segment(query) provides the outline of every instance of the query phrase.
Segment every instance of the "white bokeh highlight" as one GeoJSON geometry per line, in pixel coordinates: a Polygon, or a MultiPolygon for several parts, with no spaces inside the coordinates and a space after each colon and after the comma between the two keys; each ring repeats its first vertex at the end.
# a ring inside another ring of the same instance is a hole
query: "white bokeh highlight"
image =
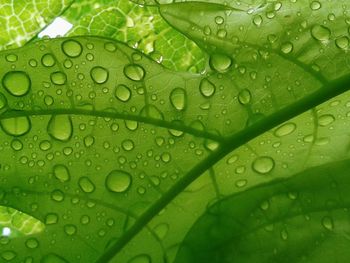
{"type": "Polygon", "coordinates": [[[70,23],[64,19],[59,17],[56,17],[53,22],[49,25],[42,31],[38,34],[38,37],[41,38],[45,36],[47,36],[51,38],[54,38],[60,36],[64,36],[73,26],[74,25],[70,23]]]}

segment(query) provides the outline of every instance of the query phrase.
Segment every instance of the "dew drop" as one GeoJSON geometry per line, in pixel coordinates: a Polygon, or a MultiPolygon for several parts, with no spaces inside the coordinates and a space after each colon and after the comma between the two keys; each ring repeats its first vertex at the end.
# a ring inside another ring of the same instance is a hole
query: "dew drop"
{"type": "Polygon", "coordinates": [[[105,181],[107,189],[113,192],[120,193],[127,191],[131,184],[132,179],[130,174],[124,171],[120,170],[112,170],[114,171],[110,172],[106,178],[106,181],[105,181]]]}
{"type": "Polygon", "coordinates": [[[92,182],[88,177],[85,176],[80,178],[78,183],[79,183],[80,188],[86,193],[91,193],[95,190],[95,186],[92,182]]]}
{"type": "Polygon", "coordinates": [[[162,224],[157,225],[154,229],[155,234],[157,235],[160,240],[164,239],[167,234],[169,230],[169,225],[165,223],[160,223],[162,224]]]}
{"type": "Polygon", "coordinates": [[[54,66],[56,64],[55,59],[52,54],[48,53],[48,54],[43,55],[41,59],[41,62],[43,66],[50,67],[54,66]]]}
{"type": "Polygon", "coordinates": [[[282,137],[291,134],[296,129],[296,125],[294,123],[290,122],[282,125],[275,130],[274,135],[278,137],[282,137]]]}
{"type": "Polygon", "coordinates": [[[131,131],[135,131],[138,127],[138,122],[133,120],[125,120],[125,125],[127,129],[131,131]]]}
{"type": "Polygon", "coordinates": [[[172,105],[176,110],[181,111],[185,109],[186,107],[186,102],[187,98],[186,95],[186,91],[182,88],[176,88],[172,90],[170,94],[170,101],[172,105]]]}
{"type": "Polygon", "coordinates": [[[78,41],[74,40],[70,40],[72,39],[68,40],[67,40],[62,43],[62,50],[66,55],[70,57],[75,58],[81,55],[83,49],[81,44],[78,41]]]}
{"type": "Polygon", "coordinates": [[[63,192],[59,190],[54,190],[51,194],[52,201],[53,200],[57,202],[62,202],[64,200],[64,196],[65,197],[63,192]]]}
{"type": "Polygon", "coordinates": [[[8,250],[3,252],[2,251],[1,256],[2,258],[7,261],[13,260],[17,255],[16,253],[10,250],[8,250]]]}
{"type": "Polygon", "coordinates": [[[85,138],[84,136],[84,144],[86,147],[90,147],[94,144],[95,138],[93,136],[89,135],[88,134],[85,138]]]}
{"type": "Polygon", "coordinates": [[[13,150],[18,151],[22,150],[23,149],[23,145],[21,141],[17,139],[15,139],[11,142],[11,146],[13,150]]]}
{"type": "Polygon", "coordinates": [[[122,143],[122,148],[126,151],[130,151],[134,148],[134,144],[132,140],[126,139],[128,140],[124,140],[122,143]]]}
{"type": "Polygon", "coordinates": [[[18,60],[18,56],[15,54],[10,54],[6,55],[6,60],[9,62],[16,62],[18,60]]]}
{"type": "Polygon", "coordinates": [[[205,78],[201,80],[199,88],[201,93],[204,97],[209,97],[213,96],[216,90],[216,88],[214,84],[210,81],[207,79],[205,78]]]}
{"type": "Polygon", "coordinates": [[[341,37],[336,39],[335,42],[336,46],[341,49],[345,49],[344,50],[349,48],[349,38],[347,36],[343,36],[341,37]]]}
{"type": "Polygon", "coordinates": [[[59,72],[55,72],[51,73],[50,78],[52,83],[56,85],[64,85],[66,83],[67,79],[67,77],[65,73],[58,71],[59,72]]]}
{"type": "Polygon", "coordinates": [[[145,75],[145,70],[140,65],[136,64],[129,64],[124,67],[124,73],[126,77],[130,79],[135,81],[139,81],[143,80],[143,79],[145,75]]]}
{"type": "Polygon", "coordinates": [[[240,91],[238,95],[238,100],[240,104],[245,105],[249,104],[251,100],[251,94],[249,90],[248,89],[244,89],[240,91]]]}
{"type": "Polygon", "coordinates": [[[225,72],[229,69],[232,64],[232,59],[228,56],[224,54],[218,53],[214,53],[216,54],[212,54],[210,57],[209,63],[212,69],[217,71],[220,72],[225,72]]]}
{"type": "Polygon", "coordinates": [[[28,93],[31,86],[31,81],[29,77],[25,72],[21,71],[10,71],[12,72],[7,72],[4,76],[2,80],[2,83],[4,87],[11,95],[16,96],[23,96],[27,94],[28,93]]]}
{"type": "Polygon", "coordinates": [[[253,161],[252,168],[255,172],[262,174],[266,174],[272,171],[275,165],[275,163],[273,159],[271,157],[267,156],[260,156],[253,161]]]}
{"type": "Polygon", "coordinates": [[[255,17],[254,15],[253,21],[254,25],[257,25],[255,26],[260,27],[263,21],[262,17],[260,15],[256,15],[255,17]]]}
{"type": "Polygon", "coordinates": [[[50,213],[46,215],[45,220],[45,224],[48,225],[56,224],[58,221],[58,215],[54,213],[50,213]]]}
{"type": "Polygon", "coordinates": [[[26,246],[31,249],[37,248],[39,245],[39,243],[37,239],[35,238],[29,238],[25,243],[26,246]]]}
{"type": "Polygon", "coordinates": [[[322,41],[328,41],[330,39],[331,33],[330,29],[322,25],[316,25],[312,27],[311,32],[312,36],[317,40],[322,41]]]}
{"type": "Polygon", "coordinates": [[[12,136],[21,136],[29,132],[31,125],[30,119],[28,117],[22,116],[24,117],[17,117],[5,119],[2,119],[0,122],[2,129],[8,134],[12,136]]]}
{"type": "Polygon", "coordinates": [[[112,52],[114,52],[116,49],[116,47],[114,43],[110,42],[106,43],[105,43],[104,47],[107,51],[112,52]]]}
{"type": "Polygon", "coordinates": [[[335,117],[333,115],[329,114],[325,114],[323,115],[318,118],[318,122],[319,126],[327,126],[335,121],[335,117]]]}
{"type": "Polygon", "coordinates": [[[152,263],[150,256],[145,254],[141,254],[136,256],[135,257],[128,261],[128,263],[152,263]]]}
{"type": "Polygon", "coordinates": [[[115,94],[114,94],[116,98],[123,102],[128,102],[131,97],[131,90],[125,85],[121,84],[117,86],[115,90],[115,94]]]}
{"type": "Polygon", "coordinates": [[[53,115],[50,120],[47,127],[47,131],[50,136],[55,139],[61,141],[67,141],[72,137],[73,133],[73,127],[71,119],[68,115],[53,115]]]}
{"type": "Polygon", "coordinates": [[[93,67],[90,72],[90,75],[93,81],[98,84],[102,84],[108,81],[109,74],[108,70],[100,66],[95,66],[97,67],[93,67]]]}
{"type": "Polygon", "coordinates": [[[287,43],[283,43],[281,46],[281,50],[284,54],[288,54],[292,52],[293,50],[293,44],[290,42],[285,42],[287,43]]]}
{"type": "Polygon", "coordinates": [[[60,181],[62,182],[66,182],[70,180],[70,173],[68,169],[65,165],[64,165],[59,164],[54,166],[53,171],[54,176],[60,181]]]}
{"type": "Polygon", "coordinates": [[[334,227],[333,221],[331,217],[326,216],[324,217],[323,217],[322,221],[322,225],[328,230],[332,231],[334,227]]]}
{"type": "Polygon", "coordinates": [[[77,230],[76,226],[71,224],[68,224],[64,226],[64,230],[66,234],[70,236],[74,235],[77,231],[77,230]]]}
{"type": "Polygon", "coordinates": [[[67,261],[63,258],[55,254],[51,253],[45,256],[41,259],[40,263],[68,263],[68,261],[67,261]]]}
{"type": "Polygon", "coordinates": [[[315,10],[319,10],[321,7],[321,3],[317,1],[313,1],[312,3],[311,1],[310,7],[311,9],[315,11],[315,10]]]}

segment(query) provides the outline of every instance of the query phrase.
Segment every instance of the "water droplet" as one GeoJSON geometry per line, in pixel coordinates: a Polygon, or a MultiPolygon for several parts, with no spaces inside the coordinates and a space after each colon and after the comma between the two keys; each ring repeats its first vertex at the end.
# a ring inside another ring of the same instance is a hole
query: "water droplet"
{"type": "Polygon", "coordinates": [[[260,27],[263,21],[262,17],[259,15],[255,15],[253,19],[254,26],[255,25],[258,27],[260,27]]]}
{"type": "Polygon", "coordinates": [[[73,127],[72,122],[70,116],[66,115],[56,115],[52,116],[48,124],[47,131],[50,136],[55,139],[61,141],[67,141],[72,137],[73,133],[73,127]]]}
{"type": "Polygon", "coordinates": [[[312,27],[311,32],[312,36],[317,40],[322,41],[328,41],[330,39],[331,33],[330,29],[322,25],[316,25],[312,27]]]}
{"type": "Polygon", "coordinates": [[[48,54],[43,55],[41,59],[41,63],[45,66],[47,67],[51,67],[55,65],[56,64],[55,59],[52,54],[48,53],[48,54]]]}
{"type": "Polygon", "coordinates": [[[45,256],[41,259],[40,263],[68,263],[68,261],[67,261],[63,258],[55,254],[51,253],[45,256]]]}
{"type": "Polygon", "coordinates": [[[117,86],[115,90],[115,97],[121,101],[123,102],[127,102],[131,97],[131,90],[125,85],[121,84],[117,86]]]}
{"type": "Polygon", "coordinates": [[[46,215],[45,220],[45,224],[48,225],[56,224],[58,221],[58,215],[54,213],[50,213],[46,215]]]}
{"type": "Polygon", "coordinates": [[[52,190],[51,196],[52,200],[56,201],[57,202],[62,202],[64,200],[64,196],[65,197],[63,192],[59,190],[54,190],[53,192],[52,190]]]}
{"type": "Polygon", "coordinates": [[[23,145],[21,141],[17,139],[15,139],[11,142],[11,146],[13,150],[18,151],[22,150],[23,149],[23,145]]]}
{"type": "Polygon", "coordinates": [[[122,148],[126,151],[130,151],[134,148],[134,144],[132,140],[126,139],[128,140],[124,140],[122,143],[122,148]]]}
{"type": "Polygon", "coordinates": [[[77,231],[77,230],[76,226],[71,224],[68,224],[64,226],[64,230],[66,234],[70,236],[74,235],[77,231]]]}
{"type": "Polygon", "coordinates": [[[238,156],[236,155],[232,155],[234,156],[229,157],[226,162],[226,163],[230,165],[231,164],[235,163],[238,159],[238,156]]]}
{"type": "Polygon", "coordinates": [[[171,161],[171,157],[170,153],[166,152],[165,152],[161,154],[161,160],[166,163],[170,162],[171,161]]]}
{"type": "Polygon", "coordinates": [[[41,150],[46,151],[50,149],[51,149],[51,142],[47,140],[44,140],[40,142],[39,146],[41,150]]]}
{"type": "Polygon", "coordinates": [[[29,238],[25,243],[28,248],[33,249],[38,247],[39,245],[39,243],[37,239],[35,238],[29,238]]]}
{"type": "Polygon", "coordinates": [[[186,91],[182,88],[176,88],[172,90],[170,94],[170,101],[172,105],[175,109],[180,111],[185,109],[186,105],[186,99],[187,99],[186,95],[186,91]]]}
{"type": "Polygon", "coordinates": [[[93,81],[98,84],[102,84],[108,81],[109,74],[108,70],[100,66],[96,66],[91,69],[90,74],[93,81]]]}
{"type": "Polygon", "coordinates": [[[66,83],[67,79],[67,77],[65,73],[61,72],[57,71],[59,72],[55,72],[51,73],[50,78],[52,83],[56,85],[64,85],[66,83]]]}
{"type": "Polygon", "coordinates": [[[78,41],[70,39],[71,40],[67,40],[62,43],[62,50],[67,56],[75,58],[81,55],[83,49],[81,44],[78,41]]]}
{"type": "Polygon", "coordinates": [[[238,100],[240,104],[245,105],[249,104],[251,100],[251,94],[249,90],[248,89],[244,89],[240,91],[238,95],[238,100]]]}
{"type": "Polygon", "coordinates": [[[332,231],[334,227],[333,221],[331,217],[325,216],[322,220],[322,225],[328,230],[332,231]]]}
{"type": "Polygon", "coordinates": [[[124,67],[124,74],[130,79],[135,81],[139,81],[143,80],[143,79],[145,75],[145,70],[140,65],[136,64],[129,64],[124,67]]]}
{"type": "Polygon", "coordinates": [[[329,114],[325,114],[323,115],[318,118],[318,122],[319,126],[327,126],[335,121],[335,117],[333,115],[329,114]]]}
{"type": "Polygon", "coordinates": [[[223,24],[224,22],[224,18],[220,16],[216,16],[215,19],[215,23],[219,25],[223,24]]]}
{"type": "Polygon", "coordinates": [[[70,173],[68,169],[65,165],[64,165],[59,164],[54,166],[53,171],[54,176],[60,181],[62,182],[66,182],[70,180],[70,173]]]}
{"type": "Polygon", "coordinates": [[[310,7],[311,9],[315,11],[315,10],[319,10],[321,7],[321,3],[317,1],[313,1],[312,3],[311,1],[310,7]]]}
{"type": "Polygon", "coordinates": [[[126,128],[130,130],[131,131],[135,131],[138,127],[138,123],[137,121],[129,120],[125,120],[125,124],[126,128]]]}
{"type": "Polygon", "coordinates": [[[110,172],[106,178],[106,181],[105,181],[107,189],[113,192],[120,193],[127,191],[131,184],[132,178],[130,174],[124,171],[120,170],[112,170],[114,171],[110,172]]]}
{"type": "Polygon", "coordinates": [[[154,228],[155,233],[158,237],[160,239],[164,239],[167,234],[169,230],[169,225],[165,223],[162,223],[158,225],[154,228]]]}
{"type": "Polygon", "coordinates": [[[82,190],[86,193],[91,193],[95,190],[95,186],[89,178],[85,176],[86,177],[81,177],[79,180],[79,185],[82,190]]]}
{"type": "Polygon", "coordinates": [[[6,119],[2,119],[0,122],[2,129],[8,134],[12,136],[21,136],[29,132],[31,125],[30,118],[22,116],[24,117],[18,117],[6,119]]]}
{"type": "Polygon", "coordinates": [[[288,231],[287,233],[286,229],[283,229],[280,233],[282,240],[287,240],[288,238],[288,231]]]}
{"type": "Polygon", "coordinates": [[[152,263],[150,256],[145,254],[141,254],[136,256],[135,257],[128,261],[128,263],[152,263]]]}
{"type": "Polygon", "coordinates": [[[2,258],[7,261],[13,260],[17,255],[14,251],[7,250],[7,251],[2,252],[1,255],[2,258]]]}
{"type": "Polygon", "coordinates": [[[257,158],[253,161],[252,168],[255,172],[262,174],[266,174],[272,171],[275,165],[275,163],[273,159],[271,157],[267,156],[262,156],[257,158]]]}
{"type": "Polygon", "coordinates": [[[287,43],[283,43],[281,46],[281,50],[284,54],[288,54],[292,52],[293,50],[293,44],[290,42],[285,42],[287,43]]]}
{"type": "Polygon", "coordinates": [[[7,72],[4,76],[2,80],[2,83],[4,87],[11,95],[16,96],[23,96],[27,94],[28,93],[31,86],[31,81],[29,77],[25,72],[21,71],[10,71],[12,72],[7,72]]]}
{"type": "Polygon", "coordinates": [[[348,49],[349,47],[349,38],[347,36],[343,36],[341,37],[336,39],[335,42],[337,47],[341,49],[348,49]]]}
{"type": "Polygon", "coordinates": [[[275,136],[280,137],[288,135],[292,133],[296,129],[296,125],[294,123],[290,122],[288,123],[286,123],[277,128],[274,133],[275,136]]]}
{"type": "Polygon", "coordinates": [[[200,85],[200,90],[201,94],[205,97],[209,97],[213,96],[216,90],[216,88],[214,84],[210,81],[207,79],[205,78],[201,80],[200,85]]]}
{"type": "Polygon", "coordinates": [[[89,135],[85,137],[84,138],[84,145],[87,147],[89,147],[93,145],[94,144],[95,138],[93,136],[89,135]]]}
{"type": "Polygon", "coordinates": [[[10,54],[6,55],[6,60],[9,62],[16,62],[18,60],[18,56],[17,55],[12,53],[13,54],[10,54]]]}
{"type": "Polygon", "coordinates": [[[114,43],[110,42],[106,43],[105,43],[104,47],[107,51],[112,52],[114,52],[116,49],[116,47],[114,43]]]}
{"type": "Polygon", "coordinates": [[[214,55],[213,53],[210,57],[209,63],[212,69],[217,71],[220,72],[224,72],[228,70],[232,64],[232,59],[228,56],[224,54],[216,53],[214,55]]]}

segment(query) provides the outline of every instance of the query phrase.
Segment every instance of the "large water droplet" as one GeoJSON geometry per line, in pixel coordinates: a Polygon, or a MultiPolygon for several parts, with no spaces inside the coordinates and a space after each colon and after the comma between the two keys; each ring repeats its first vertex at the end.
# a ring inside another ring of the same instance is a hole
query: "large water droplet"
{"type": "Polygon", "coordinates": [[[245,105],[249,104],[251,100],[251,94],[249,90],[248,89],[244,89],[240,91],[238,95],[238,100],[240,104],[245,105]]]}
{"type": "Polygon", "coordinates": [[[331,33],[330,29],[322,25],[316,25],[312,27],[311,32],[312,36],[317,40],[322,41],[328,41],[330,39],[331,33]]]}
{"type": "Polygon", "coordinates": [[[1,120],[0,123],[3,130],[8,134],[12,136],[20,136],[25,134],[28,133],[31,127],[31,123],[29,118],[25,116],[21,117],[19,117],[4,119],[1,120]]]}
{"type": "Polygon", "coordinates": [[[91,193],[95,190],[95,186],[89,178],[85,176],[86,177],[81,177],[79,180],[79,185],[82,190],[87,193],[91,193]]]}
{"type": "Polygon", "coordinates": [[[123,102],[127,102],[131,97],[131,90],[125,85],[121,84],[117,86],[115,90],[115,97],[121,101],[123,102]]]}
{"type": "Polygon", "coordinates": [[[256,158],[253,162],[252,167],[255,172],[262,174],[266,174],[272,171],[275,165],[275,163],[273,159],[271,157],[267,156],[263,156],[256,158]]]}
{"type": "Polygon", "coordinates": [[[124,74],[130,79],[136,81],[140,81],[144,78],[145,74],[145,70],[140,65],[134,64],[129,64],[124,67],[124,74]]]}
{"type": "Polygon", "coordinates": [[[67,40],[62,43],[62,49],[63,51],[67,56],[75,58],[76,57],[80,56],[80,53],[81,55],[83,49],[81,44],[78,41],[74,40],[67,40]]]}
{"type": "Polygon", "coordinates": [[[70,180],[70,174],[68,168],[64,165],[59,164],[54,166],[53,171],[54,176],[60,181],[62,182],[66,182],[70,180]]]}
{"type": "Polygon", "coordinates": [[[71,119],[68,115],[56,115],[52,116],[48,124],[47,130],[49,135],[53,138],[56,139],[60,141],[67,141],[72,137],[73,133],[73,127],[71,119]]]}
{"type": "Polygon", "coordinates": [[[290,122],[288,123],[286,123],[277,128],[274,133],[275,136],[280,137],[285,136],[290,134],[296,129],[296,125],[294,123],[290,122]]]}
{"type": "Polygon", "coordinates": [[[219,72],[223,72],[227,71],[232,64],[232,59],[228,56],[224,54],[217,53],[210,55],[210,59],[209,63],[212,69],[217,71],[219,72]]]}
{"type": "Polygon", "coordinates": [[[183,88],[176,88],[172,90],[170,94],[170,101],[173,106],[175,109],[180,111],[185,109],[186,105],[186,99],[187,101],[186,92],[183,88]]]}
{"type": "Polygon", "coordinates": [[[93,81],[98,84],[102,84],[108,81],[109,74],[108,70],[100,66],[97,66],[92,68],[90,74],[93,81]]]}
{"type": "Polygon", "coordinates": [[[205,97],[210,97],[214,95],[216,88],[214,84],[210,81],[207,79],[205,78],[201,80],[200,85],[200,90],[201,94],[205,97]]]}
{"type": "Polygon", "coordinates": [[[106,181],[105,181],[107,189],[113,192],[121,193],[126,191],[130,187],[132,179],[130,178],[132,178],[130,174],[124,171],[120,170],[112,170],[114,171],[110,172],[106,178],[106,181]]]}
{"type": "Polygon", "coordinates": [[[58,71],[59,72],[55,72],[51,73],[50,78],[53,84],[58,85],[64,85],[66,83],[67,79],[67,77],[65,73],[58,71]]]}
{"type": "Polygon", "coordinates": [[[49,254],[45,256],[41,259],[40,263],[68,263],[68,261],[67,261],[63,258],[62,257],[52,253],[49,254]]]}
{"type": "Polygon", "coordinates": [[[31,86],[31,81],[29,77],[25,72],[21,71],[10,71],[12,72],[7,72],[4,76],[2,80],[2,83],[4,87],[11,95],[18,96],[23,96],[27,94],[28,93],[31,86]]]}

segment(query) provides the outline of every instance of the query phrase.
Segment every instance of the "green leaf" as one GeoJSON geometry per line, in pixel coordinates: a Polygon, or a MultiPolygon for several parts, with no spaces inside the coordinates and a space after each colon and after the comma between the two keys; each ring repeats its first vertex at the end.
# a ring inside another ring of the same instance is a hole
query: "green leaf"
{"type": "Polygon", "coordinates": [[[22,45],[36,36],[37,33],[68,8],[73,2],[73,0],[51,1],[40,1],[36,0],[32,1],[20,1],[2,0],[0,4],[0,26],[1,30],[0,35],[0,50],[5,49],[14,48],[22,45]]]}
{"type": "Polygon", "coordinates": [[[146,54],[150,54],[152,58],[170,69],[185,71],[200,72],[204,67],[206,57],[197,45],[175,30],[164,21],[155,7],[142,7],[129,1],[98,1],[77,1],[65,14],[66,18],[75,25],[69,34],[70,36],[81,35],[87,35],[104,36],[128,43],[129,45],[138,49],[146,54]]]}
{"type": "Polygon", "coordinates": [[[220,263],[235,262],[277,262],[325,262],[345,262],[349,256],[349,239],[348,234],[350,227],[348,216],[348,210],[350,203],[350,197],[348,189],[350,182],[348,174],[350,169],[349,159],[346,160],[308,169],[289,179],[274,181],[225,198],[211,205],[191,229],[184,240],[176,258],[175,263],[206,262],[220,263]]]}

